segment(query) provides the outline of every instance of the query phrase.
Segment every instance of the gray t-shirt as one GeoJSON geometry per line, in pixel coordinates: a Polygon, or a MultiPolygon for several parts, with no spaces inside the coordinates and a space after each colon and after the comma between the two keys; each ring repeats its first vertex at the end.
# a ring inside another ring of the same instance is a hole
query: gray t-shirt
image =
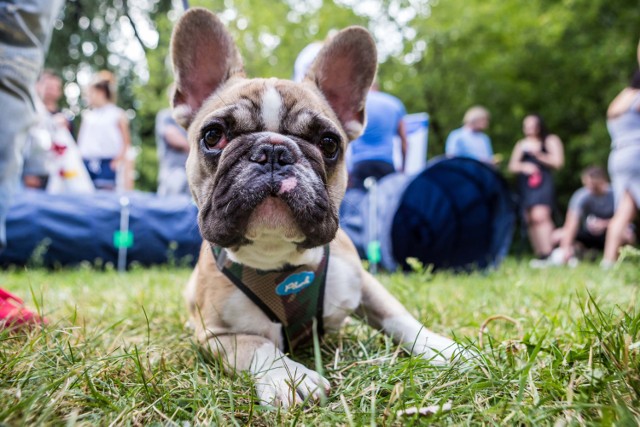
{"type": "Polygon", "coordinates": [[[172,116],[170,109],[164,109],[157,113],[155,129],[157,148],[157,152],[160,165],[160,170],[178,168],[184,168],[189,153],[183,151],[177,150],[169,145],[163,135],[167,126],[176,126],[184,134],[185,138],[187,134],[185,130],[176,123],[172,116]]]}
{"type": "Polygon", "coordinates": [[[578,214],[581,219],[581,224],[584,224],[585,219],[590,215],[592,215],[602,219],[608,219],[612,217],[614,213],[614,198],[612,189],[608,188],[604,194],[600,195],[595,195],[586,188],[582,187],[575,192],[571,198],[569,204],[569,210],[570,210],[578,214]]]}

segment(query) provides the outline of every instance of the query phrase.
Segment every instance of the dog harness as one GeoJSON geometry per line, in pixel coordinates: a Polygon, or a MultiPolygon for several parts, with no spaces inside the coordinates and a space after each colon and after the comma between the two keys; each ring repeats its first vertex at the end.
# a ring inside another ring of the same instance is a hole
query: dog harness
{"type": "Polygon", "coordinates": [[[219,270],[269,317],[271,321],[281,323],[283,327],[286,351],[292,350],[299,345],[307,343],[313,338],[314,328],[314,319],[316,324],[316,332],[320,337],[323,333],[323,304],[329,255],[329,245],[324,246],[322,259],[317,267],[313,268],[306,265],[298,266],[288,266],[275,270],[259,270],[230,260],[225,249],[211,244],[213,255],[219,270]]]}

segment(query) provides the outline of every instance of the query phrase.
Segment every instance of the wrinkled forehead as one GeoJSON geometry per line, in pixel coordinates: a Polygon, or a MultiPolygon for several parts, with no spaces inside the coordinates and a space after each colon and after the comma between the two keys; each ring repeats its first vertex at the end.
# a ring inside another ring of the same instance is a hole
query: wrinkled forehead
{"type": "Polygon", "coordinates": [[[238,79],[229,81],[226,85],[212,95],[204,104],[196,120],[199,126],[191,126],[197,128],[214,118],[224,118],[239,127],[246,126],[256,130],[284,133],[304,134],[310,123],[314,122],[334,127],[344,137],[343,131],[334,112],[319,92],[310,83],[294,83],[293,81],[273,79],[238,79]]]}

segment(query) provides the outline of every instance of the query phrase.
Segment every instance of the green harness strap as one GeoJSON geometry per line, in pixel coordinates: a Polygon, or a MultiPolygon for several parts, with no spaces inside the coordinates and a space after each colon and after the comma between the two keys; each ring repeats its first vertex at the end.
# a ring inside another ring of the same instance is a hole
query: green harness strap
{"type": "Polygon", "coordinates": [[[315,269],[306,265],[298,266],[287,266],[277,270],[261,270],[253,268],[231,261],[228,257],[225,249],[212,244],[211,248],[219,270],[237,287],[259,307],[271,320],[282,324],[284,333],[286,350],[289,351],[312,340],[314,331],[313,322],[317,320],[317,328],[316,332],[320,337],[324,333],[323,326],[323,304],[329,255],[329,244],[324,246],[323,258],[315,269]]]}

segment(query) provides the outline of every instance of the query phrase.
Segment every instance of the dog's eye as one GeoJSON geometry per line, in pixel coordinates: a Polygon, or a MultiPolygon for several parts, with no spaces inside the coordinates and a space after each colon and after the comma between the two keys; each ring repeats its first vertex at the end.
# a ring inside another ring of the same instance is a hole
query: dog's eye
{"type": "Polygon", "coordinates": [[[207,149],[222,149],[226,144],[226,139],[224,127],[216,124],[205,129],[202,135],[201,141],[207,149]]]}
{"type": "Polygon", "coordinates": [[[339,149],[339,144],[338,139],[336,136],[329,134],[324,134],[321,140],[319,147],[323,153],[324,157],[330,160],[334,160],[337,156],[339,149]]]}

